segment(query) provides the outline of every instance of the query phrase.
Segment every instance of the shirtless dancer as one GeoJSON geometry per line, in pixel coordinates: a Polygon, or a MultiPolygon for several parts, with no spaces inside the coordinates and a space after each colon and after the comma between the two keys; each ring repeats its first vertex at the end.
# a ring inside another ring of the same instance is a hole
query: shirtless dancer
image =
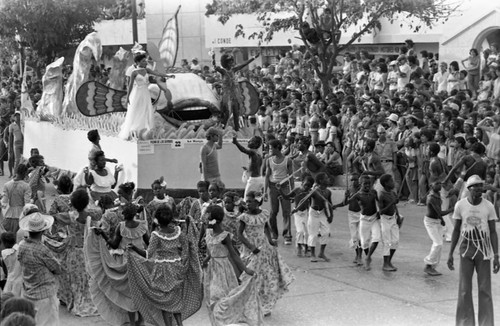
{"type": "Polygon", "coordinates": [[[348,202],[356,200],[361,208],[360,227],[360,234],[361,246],[367,256],[365,260],[365,270],[371,270],[371,257],[381,239],[381,231],[380,218],[377,207],[377,192],[372,187],[371,176],[365,175],[360,176],[361,189],[347,200],[348,202]]]}
{"type": "Polygon", "coordinates": [[[264,185],[264,177],[262,177],[261,173],[263,158],[262,160],[262,155],[258,153],[258,149],[262,146],[262,138],[259,136],[253,136],[248,142],[248,148],[246,148],[239,143],[236,137],[233,137],[233,144],[243,153],[247,154],[249,158],[249,164],[247,169],[249,176],[245,189],[244,198],[246,198],[246,194],[250,191],[253,191],[263,193],[264,185]]]}
{"type": "Polygon", "coordinates": [[[325,254],[325,250],[328,240],[328,234],[330,233],[330,229],[329,225],[332,221],[333,217],[333,213],[331,199],[331,191],[327,188],[328,182],[328,177],[326,173],[321,172],[316,175],[316,185],[313,190],[311,197],[311,204],[309,208],[309,214],[307,227],[309,232],[308,241],[308,245],[311,251],[311,262],[317,262],[321,260],[325,262],[329,261],[325,254]],[[317,258],[316,257],[315,248],[318,241],[320,245],[320,251],[317,258]]]}
{"type": "MultiPolygon", "coordinates": [[[[455,205],[450,205],[449,190],[450,190],[448,184],[440,184],[447,177],[446,170],[446,163],[443,159],[438,157],[440,150],[440,146],[436,143],[430,143],[428,146],[428,157],[430,158],[429,165],[429,179],[428,181],[430,185],[437,182],[441,185],[439,193],[441,199],[441,203],[440,210],[447,211],[449,207],[453,207],[455,205]]],[[[452,210],[447,214],[441,217],[445,223],[445,237],[447,242],[451,241],[452,232],[454,227],[451,218],[451,213],[454,211],[452,210]]]]}

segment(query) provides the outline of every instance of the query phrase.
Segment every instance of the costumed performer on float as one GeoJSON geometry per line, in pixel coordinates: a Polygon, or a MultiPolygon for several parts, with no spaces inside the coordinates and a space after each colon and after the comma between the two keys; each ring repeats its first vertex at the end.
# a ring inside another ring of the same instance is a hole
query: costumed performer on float
{"type": "Polygon", "coordinates": [[[215,70],[222,75],[222,83],[223,91],[221,104],[223,115],[223,123],[226,124],[232,114],[235,131],[239,131],[239,117],[245,114],[245,110],[243,100],[243,96],[238,85],[235,77],[235,73],[240,70],[259,57],[260,54],[258,53],[250,59],[241,64],[236,66],[233,55],[226,53],[221,56],[220,62],[222,67],[216,66],[215,55],[214,51],[209,51],[212,58],[212,64],[215,70]]]}
{"type": "Polygon", "coordinates": [[[154,125],[154,109],[151,102],[151,97],[148,89],[149,81],[148,77],[151,75],[167,78],[175,78],[175,75],[169,75],[160,73],[147,68],[147,54],[140,53],[133,58],[138,68],[132,72],[127,93],[127,112],[125,120],[121,127],[119,137],[123,139],[128,139],[132,136],[139,137],[145,131],[151,130],[154,125]]]}

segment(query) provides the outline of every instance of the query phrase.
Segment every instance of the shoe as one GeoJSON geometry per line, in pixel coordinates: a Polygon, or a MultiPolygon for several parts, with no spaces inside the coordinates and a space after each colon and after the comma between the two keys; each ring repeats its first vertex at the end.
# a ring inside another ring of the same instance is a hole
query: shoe
{"type": "Polygon", "coordinates": [[[419,206],[424,206],[427,204],[420,202],[416,205],[419,206]]]}
{"type": "Polygon", "coordinates": [[[440,273],[434,269],[435,268],[430,265],[428,265],[424,268],[424,272],[431,276],[439,276],[443,274],[441,273],[440,273]]]}
{"type": "Polygon", "coordinates": [[[414,199],[410,199],[409,198],[408,203],[413,204],[417,203],[416,202],[414,199]]]}
{"type": "Polygon", "coordinates": [[[291,245],[292,243],[291,239],[285,239],[284,244],[287,245],[291,245]]]}

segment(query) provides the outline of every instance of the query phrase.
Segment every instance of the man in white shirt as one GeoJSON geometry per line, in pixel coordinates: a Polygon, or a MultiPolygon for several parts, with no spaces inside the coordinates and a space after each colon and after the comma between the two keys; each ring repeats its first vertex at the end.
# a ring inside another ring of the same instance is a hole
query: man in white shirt
{"type": "Polygon", "coordinates": [[[455,224],[452,236],[452,240],[447,264],[450,270],[454,270],[453,255],[455,247],[459,245],[460,258],[459,277],[459,294],[456,313],[456,325],[474,325],[475,321],[472,288],[472,280],[475,269],[477,274],[479,308],[478,325],[494,325],[494,318],[491,285],[491,261],[493,261],[493,272],[497,273],[500,268],[498,249],[498,239],[495,224],[497,217],[493,204],[481,196],[484,190],[484,182],[477,174],[467,178],[468,197],[461,199],[455,206],[453,217],[455,224]]]}
{"type": "Polygon", "coordinates": [[[400,55],[397,60],[398,62],[398,72],[397,87],[399,92],[401,92],[405,91],[405,85],[409,83],[410,79],[411,68],[407,62],[407,57],[404,55],[400,55]]]}
{"type": "Polygon", "coordinates": [[[439,71],[434,75],[433,80],[434,86],[433,84],[435,94],[438,94],[442,92],[447,90],[447,80],[449,75],[447,63],[445,62],[441,62],[440,65],[440,71],[439,71]]]}

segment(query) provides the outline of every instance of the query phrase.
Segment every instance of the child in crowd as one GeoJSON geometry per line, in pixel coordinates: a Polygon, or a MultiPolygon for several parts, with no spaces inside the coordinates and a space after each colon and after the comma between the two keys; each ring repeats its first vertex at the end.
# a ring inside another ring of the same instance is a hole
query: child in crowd
{"type": "Polygon", "coordinates": [[[397,222],[398,218],[397,209],[398,197],[394,190],[395,187],[394,180],[390,174],[385,174],[380,177],[380,183],[383,188],[378,195],[379,215],[380,213],[381,230],[382,240],[384,245],[383,256],[384,261],[383,268],[384,271],[397,271],[397,268],[393,266],[392,259],[399,244],[399,227],[397,222]]]}
{"type": "Polygon", "coordinates": [[[349,204],[353,200],[357,201],[361,208],[360,223],[359,227],[360,229],[360,234],[361,246],[367,256],[365,259],[365,269],[370,271],[372,258],[371,257],[376,249],[381,238],[380,216],[378,215],[377,202],[377,192],[372,187],[372,182],[370,176],[362,174],[360,178],[361,187],[359,191],[351,196],[348,200],[349,204]]]}
{"type": "Polygon", "coordinates": [[[31,188],[33,202],[37,205],[42,212],[46,212],[45,195],[45,185],[48,181],[48,178],[46,176],[50,169],[45,164],[43,155],[38,155],[31,156],[29,160],[31,168],[28,171],[28,182],[31,188]]]}
{"type": "Polygon", "coordinates": [[[100,227],[110,239],[115,235],[117,226],[123,219],[121,215],[118,211],[118,207],[114,203],[111,197],[107,195],[103,195],[98,201],[98,205],[102,211],[102,216],[100,220],[100,227]]]}
{"type": "Polygon", "coordinates": [[[311,203],[309,208],[307,228],[308,230],[308,245],[311,252],[311,262],[317,262],[320,260],[327,262],[331,261],[325,256],[325,251],[330,231],[329,225],[333,219],[333,213],[331,199],[331,191],[327,188],[328,184],[328,177],[325,172],[321,172],[316,175],[316,185],[311,194],[311,203]],[[315,248],[318,241],[320,245],[320,251],[317,257],[316,256],[315,248]]]}
{"type": "Polygon", "coordinates": [[[164,204],[169,205],[173,210],[175,206],[175,200],[171,197],[166,194],[167,188],[167,184],[163,176],[158,179],[154,180],[151,186],[152,191],[154,196],[152,200],[147,204],[145,208],[146,214],[146,219],[148,222],[148,229],[150,234],[153,230],[154,232],[153,225],[153,217],[155,212],[157,208],[164,204]]]}
{"type": "Polygon", "coordinates": [[[112,249],[120,249],[125,250],[129,244],[134,244],[136,247],[144,249],[149,243],[149,238],[146,221],[137,220],[136,218],[138,211],[138,207],[132,203],[126,203],[123,208],[122,213],[124,221],[120,222],[117,226],[112,239],[108,237],[104,229],[95,229],[97,234],[101,235],[112,249]]]}
{"type": "Polygon", "coordinates": [[[478,92],[478,98],[477,96],[478,101],[482,101],[487,100],[490,96],[493,85],[492,79],[492,74],[488,72],[488,73],[484,74],[483,76],[484,80],[480,82],[478,92]]]}
{"type": "MultiPolygon", "coordinates": [[[[307,241],[308,237],[307,226],[308,220],[309,200],[303,200],[310,192],[312,187],[314,183],[314,179],[310,176],[305,176],[302,182],[301,186],[294,189],[288,194],[281,194],[285,199],[294,198],[295,208],[290,212],[293,214],[296,231],[296,238],[297,256],[299,257],[306,256],[308,250],[307,241]]],[[[281,191],[281,188],[278,189],[281,191]]]]}
{"type": "Polygon", "coordinates": [[[333,210],[334,209],[348,205],[348,218],[350,234],[350,247],[355,250],[355,258],[353,262],[357,265],[363,265],[362,256],[362,249],[360,241],[359,227],[360,223],[360,215],[361,209],[359,205],[358,201],[349,201],[350,194],[355,194],[360,190],[359,175],[353,174],[350,178],[351,185],[349,189],[345,192],[345,197],[342,203],[337,204],[333,206],[333,210]]]}
{"type": "Polygon", "coordinates": [[[212,204],[207,210],[208,214],[208,228],[206,234],[206,239],[208,254],[204,262],[204,297],[212,326],[222,326],[230,324],[244,322],[249,325],[263,325],[262,311],[258,297],[255,272],[245,266],[233,244],[232,235],[223,228],[222,223],[226,215],[223,208],[212,204]],[[235,273],[242,270],[246,275],[240,276],[241,272],[235,273]]]}
{"type": "Polygon", "coordinates": [[[239,222],[238,217],[241,214],[240,209],[240,199],[238,195],[234,192],[229,191],[224,194],[223,198],[224,208],[224,218],[222,221],[221,225],[224,231],[227,231],[231,236],[233,246],[238,253],[239,254],[241,248],[241,242],[238,237],[239,222]]]}
{"type": "Polygon", "coordinates": [[[0,235],[0,240],[1,260],[3,272],[5,273],[5,284],[2,284],[3,291],[12,293],[16,296],[21,296],[22,290],[22,274],[21,267],[18,260],[18,246],[16,243],[16,235],[11,232],[5,232],[0,235]]]}
{"type": "Polygon", "coordinates": [[[436,181],[431,184],[431,190],[427,197],[427,212],[424,218],[424,224],[428,234],[433,243],[429,254],[424,258],[425,266],[424,272],[431,276],[437,276],[442,275],[434,268],[439,264],[443,243],[443,236],[445,223],[443,216],[450,214],[454,209],[454,207],[449,208],[446,212],[441,210],[442,205],[441,192],[441,181],[436,181]]]}
{"type": "MultiPolygon", "coordinates": [[[[33,318],[35,318],[37,312],[35,308],[35,304],[31,301],[27,299],[21,297],[15,296],[17,297],[11,297],[5,300],[1,301],[2,307],[0,316],[0,320],[2,320],[2,326],[7,323],[4,321],[10,316],[16,314],[21,314],[33,318]]],[[[13,323],[9,325],[18,326],[24,325],[20,323],[13,323]]],[[[35,325],[35,321],[33,319],[33,325],[35,325]]],[[[2,299],[5,297],[2,294],[2,299]]]]}

